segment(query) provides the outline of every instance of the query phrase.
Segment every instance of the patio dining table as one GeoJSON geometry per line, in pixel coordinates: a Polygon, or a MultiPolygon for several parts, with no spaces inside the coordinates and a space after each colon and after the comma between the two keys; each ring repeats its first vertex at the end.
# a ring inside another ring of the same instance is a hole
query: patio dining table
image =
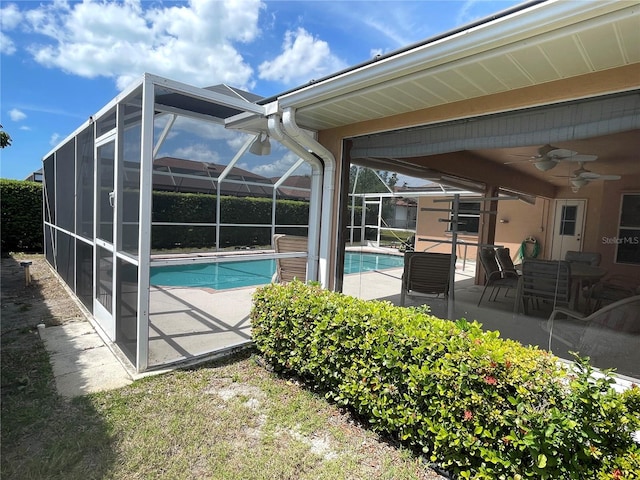
{"type": "Polygon", "coordinates": [[[571,273],[571,285],[573,291],[571,295],[571,303],[570,307],[574,310],[577,310],[579,306],[580,295],[584,286],[599,281],[607,273],[605,269],[601,267],[582,263],[572,262],[570,271],[571,273]]]}

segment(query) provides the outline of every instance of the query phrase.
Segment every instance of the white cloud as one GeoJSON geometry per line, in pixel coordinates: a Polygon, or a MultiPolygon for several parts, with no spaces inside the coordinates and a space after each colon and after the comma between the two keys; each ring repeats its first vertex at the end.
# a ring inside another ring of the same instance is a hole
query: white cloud
{"type": "Polygon", "coordinates": [[[299,28],[295,31],[286,31],[282,48],[282,53],[273,60],[264,62],[259,66],[260,78],[274,81],[281,81],[287,84],[306,83],[313,79],[318,79],[329,74],[340,70],[346,67],[346,63],[332,54],[328,43],[314,37],[303,28],[299,28]]]}
{"type": "Polygon", "coordinates": [[[25,131],[30,131],[31,129],[30,127],[26,126],[22,126],[18,129],[25,131]]]}
{"type": "Polygon", "coordinates": [[[176,120],[171,131],[173,133],[187,133],[195,135],[204,139],[213,140],[227,140],[232,138],[238,133],[227,129],[222,125],[182,116],[179,116],[176,120]]]}
{"type": "Polygon", "coordinates": [[[142,0],[124,0],[120,2],[98,2],[94,0],[86,0],[81,3],[53,2],[28,11],[25,16],[32,31],[50,38],[48,44],[30,46],[29,50],[37,62],[49,67],[55,67],[80,76],[91,78],[102,76],[115,78],[119,88],[123,88],[144,72],[148,72],[202,86],[224,83],[250,89],[253,71],[238,52],[233,44],[253,41],[259,35],[258,18],[263,5],[259,0],[241,0],[233,2],[223,2],[215,0],[193,0],[170,7],[150,7],[145,10],[142,0]]]}
{"type": "Polygon", "coordinates": [[[227,139],[227,144],[231,150],[235,152],[239,151],[242,146],[246,143],[249,138],[253,139],[254,137],[253,135],[249,135],[240,132],[229,130],[226,131],[231,134],[227,139]]]}
{"type": "Polygon", "coordinates": [[[364,8],[354,8],[353,2],[331,2],[323,3],[323,9],[330,9],[331,15],[341,19],[341,23],[349,30],[349,36],[360,35],[364,44],[371,43],[386,45],[375,49],[386,53],[424,38],[429,33],[431,18],[430,11],[439,8],[436,2],[414,1],[371,2],[364,8]]]}
{"type": "Polygon", "coordinates": [[[458,26],[461,26],[472,22],[473,21],[478,19],[484,15],[473,10],[480,6],[480,2],[477,0],[466,0],[458,12],[456,18],[456,22],[458,26]]]}
{"type": "Polygon", "coordinates": [[[1,32],[0,33],[0,54],[7,55],[12,55],[16,52],[16,48],[14,43],[8,36],[1,32]]]}
{"type": "MultiPolygon", "coordinates": [[[[278,177],[284,174],[299,158],[297,155],[291,152],[287,152],[280,158],[267,164],[262,164],[251,166],[245,163],[239,166],[244,169],[268,178],[273,177],[278,177]]],[[[295,174],[299,175],[304,174],[298,171],[295,174]]],[[[297,170],[303,170],[302,166],[297,170]]]]}
{"type": "Polygon", "coordinates": [[[15,4],[9,4],[9,5],[0,9],[0,53],[4,55],[13,55],[16,51],[16,47],[14,42],[6,33],[13,30],[19,25],[22,20],[22,15],[15,4]]]}
{"type": "Polygon", "coordinates": [[[0,9],[0,23],[1,27],[4,32],[12,30],[19,26],[23,19],[21,12],[19,10],[15,4],[9,4],[9,5],[0,9]]]}
{"type": "Polygon", "coordinates": [[[192,144],[185,147],[175,149],[169,156],[193,161],[197,161],[213,163],[220,163],[220,158],[219,154],[208,146],[204,144],[192,144]]]}
{"type": "Polygon", "coordinates": [[[27,115],[23,112],[19,110],[14,108],[15,109],[12,109],[8,112],[10,117],[12,121],[18,122],[23,120],[27,118],[27,115]]]}
{"type": "Polygon", "coordinates": [[[55,146],[59,144],[61,139],[62,138],[60,134],[56,133],[53,133],[50,138],[49,143],[51,146],[55,146]]]}
{"type": "MultiPolygon", "coordinates": [[[[389,21],[390,19],[387,15],[386,17],[377,19],[369,17],[364,19],[365,24],[370,28],[392,41],[396,47],[404,46],[414,41],[412,38],[406,36],[407,33],[413,31],[407,27],[403,29],[396,29],[394,24],[389,21]]],[[[389,12],[390,16],[392,11],[389,12]]]]}

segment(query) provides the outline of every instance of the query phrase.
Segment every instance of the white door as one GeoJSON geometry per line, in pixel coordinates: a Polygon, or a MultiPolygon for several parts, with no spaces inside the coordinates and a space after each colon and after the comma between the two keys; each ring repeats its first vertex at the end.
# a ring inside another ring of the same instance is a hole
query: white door
{"type": "Polygon", "coordinates": [[[582,242],[584,226],[584,220],[586,200],[572,200],[565,199],[556,201],[554,227],[552,249],[552,259],[559,260],[563,260],[567,251],[582,251],[582,242]]]}
{"type": "Polygon", "coordinates": [[[94,316],[106,334],[115,341],[114,301],[115,269],[114,239],[115,187],[114,177],[115,165],[115,140],[110,140],[96,146],[96,190],[95,207],[96,211],[95,242],[95,272],[94,283],[95,287],[94,306],[94,316]]]}

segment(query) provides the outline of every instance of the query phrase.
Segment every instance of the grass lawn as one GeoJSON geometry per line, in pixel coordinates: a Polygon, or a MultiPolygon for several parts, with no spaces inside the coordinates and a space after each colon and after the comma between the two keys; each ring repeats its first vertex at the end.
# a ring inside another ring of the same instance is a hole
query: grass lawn
{"type": "Polygon", "coordinates": [[[133,479],[142,478],[197,479],[432,479],[441,478],[407,450],[385,441],[353,420],[349,415],[294,380],[271,373],[262,366],[251,349],[227,359],[140,380],[124,388],[69,400],[58,396],[47,354],[36,332],[35,323],[42,321],[55,325],[55,318],[35,318],[31,302],[43,302],[41,291],[31,290],[27,299],[6,290],[11,284],[4,281],[6,263],[3,258],[2,312],[13,310],[16,318],[24,317],[24,322],[2,322],[2,455],[0,476],[4,479],[133,479]]]}

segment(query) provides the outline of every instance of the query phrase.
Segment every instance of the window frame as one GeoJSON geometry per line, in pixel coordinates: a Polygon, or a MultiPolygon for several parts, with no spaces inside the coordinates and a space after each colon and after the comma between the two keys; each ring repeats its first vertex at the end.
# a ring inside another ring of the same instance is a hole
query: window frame
{"type": "Polygon", "coordinates": [[[635,198],[635,203],[640,204],[640,192],[624,192],[621,196],[619,215],[616,230],[617,236],[613,238],[602,239],[608,243],[612,242],[616,244],[616,248],[614,260],[614,264],[627,265],[633,265],[640,266],[640,217],[637,219],[628,219],[623,217],[625,210],[625,199],[635,198]],[[621,254],[623,255],[635,247],[639,251],[636,254],[637,259],[625,260],[620,259],[621,254]]]}
{"type": "MultiPolygon", "coordinates": [[[[478,214],[464,213],[458,213],[459,223],[459,227],[457,233],[464,235],[478,236],[480,229],[480,212],[482,208],[482,201],[465,201],[459,201],[459,210],[464,211],[475,209],[475,207],[470,207],[470,205],[477,206],[478,214]],[[465,228],[460,228],[462,227],[461,223],[464,218],[477,218],[477,231],[470,231],[465,228]]],[[[449,221],[446,233],[450,234],[453,230],[451,221],[453,218],[453,202],[451,202],[450,207],[451,212],[449,215],[449,221]]]]}

